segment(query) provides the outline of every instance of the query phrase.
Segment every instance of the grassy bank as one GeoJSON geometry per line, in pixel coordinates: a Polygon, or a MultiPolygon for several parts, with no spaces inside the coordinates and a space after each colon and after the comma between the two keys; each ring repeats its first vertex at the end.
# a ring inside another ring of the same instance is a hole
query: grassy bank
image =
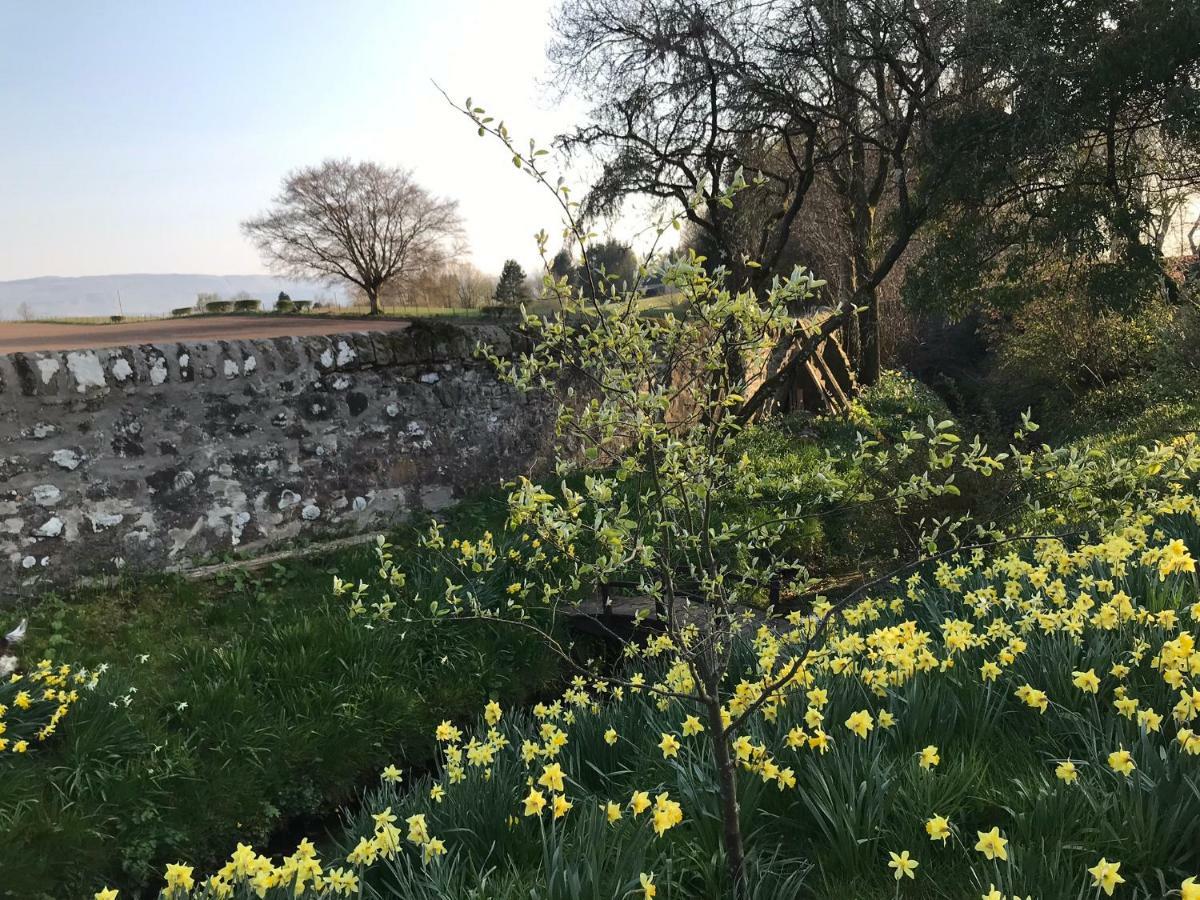
{"type": "MultiPolygon", "coordinates": [[[[332,571],[347,579],[368,577],[375,563],[370,544],[332,557],[279,565],[261,576],[234,575],[212,583],[191,583],[182,579],[134,580],[114,587],[43,599],[31,611],[27,666],[42,657],[106,669],[94,690],[82,689],[56,734],[24,754],[5,754],[0,764],[0,873],[0,896],[23,898],[80,896],[106,882],[133,890],[184,850],[216,858],[234,840],[270,841],[275,832],[333,811],[383,765],[420,766],[429,760],[431,728],[443,716],[472,709],[491,696],[516,704],[544,690],[557,674],[518,631],[469,626],[454,638],[416,626],[369,630],[347,618],[344,602],[331,600],[332,571]]],[[[484,523],[492,508],[482,502],[459,512],[464,521],[484,523]]]]}
{"type": "MultiPolygon", "coordinates": [[[[1200,873],[1200,755],[1194,626],[1200,614],[1200,586],[1189,550],[1200,547],[1200,506],[1192,469],[1164,496],[1150,489],[1122,522],[1075,541],[960,555],[853,604],[811,653],[812,623],[800,619],[774,630],[746,628],[730,673],[729,716],[741,715],[759,687],[797,658],[804,664],[767,705],[754,712],[734,746],[748,862],[747,898],[867,898],[1155,898],[1175,896],[1200,873]]],[[[339,840],[322,846],[319,864],[307,846],[271,863],[243,852],[199,897],[218,897],[226,889],[316,899],[311,865],[356,881],[365,897],[399,900],[610,897],[702,898],[731,896],[714,794],[717,778],[703,716],[688,692],[688,676],[663,660],[650,644],[609,678],[580,679],[556,701],[523,712],[497,708],[437,729],[441,763],[434,773],[375,788],[352,813],[339,840]],[[669,688],[683,695],[651,695],[645,688],[669,688]]]]}

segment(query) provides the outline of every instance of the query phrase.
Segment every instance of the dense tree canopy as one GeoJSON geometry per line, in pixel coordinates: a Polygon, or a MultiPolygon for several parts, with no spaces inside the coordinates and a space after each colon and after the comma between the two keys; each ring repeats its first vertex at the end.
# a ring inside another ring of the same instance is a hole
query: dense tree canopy
{"type": "Polygon", "coordinates": [[[861,329],[860,373],[872,381],[879,370],[879,292],[933,242],[936,251],[919,273],[935,293],[943,293],[949,275],[981,270],[961,263],[1005,256],[1022,241],[1045,242],[1047,229],[1064,240],[1099,242],[1098,249],[1161,271],[1154,229],[1162,211],[1194,185],[1197,36],[1195,4],[1178,0],[1041,4],[1024,0],[723,0],[563,0],[550,57],[563,84],[579,90],[592,104],[588,121],[561,139],[565,149],[597,155],[603,170],[584,207],[590,213],[610,212],[632,195],[646,196],[684,206],[693,240],[743,282],[761,285],[817,245],[826,260],[839,317],[861,329]],[[758,188],[718,203],[722,187],[752,181],[758,188]],[[1000,237],[987,234],[999,210],[1000,237]]]}

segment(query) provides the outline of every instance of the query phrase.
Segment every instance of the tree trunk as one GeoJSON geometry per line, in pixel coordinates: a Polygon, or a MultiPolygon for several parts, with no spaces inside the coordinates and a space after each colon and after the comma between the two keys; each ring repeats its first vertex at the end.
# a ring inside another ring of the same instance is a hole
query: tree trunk
{"type": "Polygon", "coordinates": [[[383,311],[380,302],[378,289],[368,288],[365,290],[369,303],[370,311],[370,315],[375,316],[382,315],[383,311]]]}
{"type": "Polygon", "coordinates": [[[711,734],[714,759],[717,768],[721,816],[723,827],[723,839],[727,865],[731,881],[732,896],[738,900],[746,896],[745,850],[740,825],[740,812],[736,791],[736,768],[729,741],[722,722],[720,703],[714,699],[705,705],[711,734]]]}
{"type": "Polygon", "coordinates": [[[863,292],[862,298],[857,302],[864,307],[860,322],[861,356],[859,367],[859,379],[866,386],[875,384],[879,380],[881,369],[880,336],[880,325],[878,309],[878,296],[876,288],[863,292]]]}

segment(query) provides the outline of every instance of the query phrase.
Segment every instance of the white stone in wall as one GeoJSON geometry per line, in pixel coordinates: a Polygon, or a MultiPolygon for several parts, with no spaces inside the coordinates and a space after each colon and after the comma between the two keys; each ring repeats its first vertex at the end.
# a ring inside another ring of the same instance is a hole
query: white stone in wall
{"type": "Polygon", "coordinates": [[[56,433],[58,429],[55,425],[47,423],[37,423],[33,428],[32,432],[34,437],[38,439],[42,439],[56,433]]]}
{"type": "Polygon", "coordinates": [[[124,357],[119,357],[111,368],[111,372],[118,382],[124,382],[134,373],[129,363],[124,357]]]}
{"type": "Polygon", "coordinates": [[[338,349],[337,362],[338,366],[343,366],[353,361],[358,356],[353,348],[344,341],[338,341],[338,349]]]}
{"type": "Polygon", "coordinates": [[[223,368],[225,377],[231,379],[235,377],[239,374],[239,369],[237,363],[230,359],[225,359],[223,368]]]}
{"type": "Polygon", "coordinates": [[[59,361],[55,358],[44,358],[36,360],[43,384],[48,384],[55,375],[60,369],[59,361]]]}
{"type": "Polygon", "coordinates": [[[99,358],[95,352],[87,351],[67,353],[67,365],[75,379],[77,392],[84,393],[90,388],[105,386],[105,377],[99,358]]]}
{"type": "Polygon", "coordinates": [[[50,519],[35,531],[36,535],[42,537],[57,537],[62,533],[64,525],[63,521],[56,516],[50,519]]]}
{"type": "Polygon", "coordinates": [[[400,411],[398,404],[390,403],[385,407],[386,414],[390,417],[394,418],[399,415],[400,411]]]}
{"type": "Polygon", "coordinates": [[[276,507],[280,510],[287,509],[300,503],[302,499],[299,494],[289,489],[284,489],[281,494],[276,507]]]}
{"type": "Polygon", "coordinates": [[[421,374],[419,379],[422,383],[429,384],[434,384],[440,382],[440,374],[433,372],[421,374]]]}
{"type": "Polygon", "coordinates": [[[36,557],[28,555],[21,560],[21,564],[24,569],[32,569],[37,563],[36,557]]]}
{"type": "Polygon", "coordinates": [[[356,512],[360,512],[366,509],[368,502],[366,498],[362,496],[357,496],[353,499],[352,508],[356,512]]]}
{"type": "Polygon", "coordinates": [[[30,493],[34,502],[42,506],[51,506],[58,502],[62,495],[61,490],[56,486],[49,484],[35,485],[30,493]]]}
{"type": "Polygon", "coordinates": [[[244,511],[240,511],[233,516],[231,528],[231,539],[234,546],[239,545],[245,526],[251,521],[251,513],[244,511]]]}
{"type": "Polygon", "coordinates": [[[178,359],[179,365],[181,369],[186,369],[190,367],[190,355],[187,353],[182,353],[178,359]]]}
{"type": "Polygon", "coordinates": [[[109,513],[91,513],[88,517],[93,527],[93,531],[98,531],[118,525],[124,520],[123,514],[109,513]]]}
{"type": "Polygon", "coordinates": [[[246,357],[243,363],[243,373],[248,374],[255,371],[257,367],[256,358],[252,355],[246,357]]]}
{"type": "Polygon", "coordinates": [[[313,504],[307,504],[302,511],[302,518],[308,521],[312,521],[318,519],[322,513],[319,507],[313,504]]]}
{"type": "Polygon", "coordinates": [[[163,384],[167,379],[168,373],[165,361],[162,357],[156,357],[151,367],[149,372],[151,383],[156,386],[163,384]]]}
{"type": "Polygon", "coordinates": [[[76,452],[68,448],[61,448],[51,453],[51,459],[53,463],[66,470],[74,470],[79,466],[82,460],[76,452]]]}
{"type": "Polygon", "coordinates": [[[334,358],[331,350],[326,348],[322,353],[319,359],[322,366],[326,368],[332,367],[334,358]]]}
{"type": "Polygon", "coordinates": [[[350,379],[345,376],[338,376],[332,383],[333,390],[343,391],[350,387],[351,383],[350,379]]]}

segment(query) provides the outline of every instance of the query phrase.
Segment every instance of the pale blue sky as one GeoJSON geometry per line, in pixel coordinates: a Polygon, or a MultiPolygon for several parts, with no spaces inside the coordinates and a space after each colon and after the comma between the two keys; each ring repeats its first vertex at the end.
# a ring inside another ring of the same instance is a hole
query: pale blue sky
{"type": "Polygon", "coordinates": [[[507,119],[516,135],[547,140],[579,117],[581,107],[555,108],[537,82],[547,75],[544,51],[551,0],[434,0],[237,0],[102,0],[0,0],[0,278],[135,272],[251,273],[265,271],[237,224],[266,205],[286,170],[331,156],[350,156],[412,167],[426,187],[460,199],[476,264],[497,272],[505,256],[534,260],[532,234],[542,227],[556,233],[554,204],[516,171],[500,148],[481,140],[435,91],[431,78],[460,100],[469,95],[507,119]]]}

